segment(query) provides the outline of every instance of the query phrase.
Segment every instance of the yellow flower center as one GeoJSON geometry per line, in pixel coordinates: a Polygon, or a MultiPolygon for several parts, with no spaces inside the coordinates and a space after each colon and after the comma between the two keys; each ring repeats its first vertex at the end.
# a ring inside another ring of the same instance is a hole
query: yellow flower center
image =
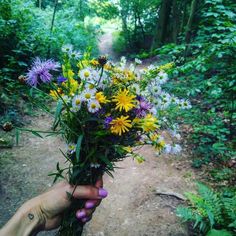
{"type": "Polygon", "coordinates": [[[91,104],[91,108],[94,109],[97,107],[96,104],[92,103],[94,104],[91,104]]]}
{"type": "Polygon", "coordinates": [[[78,98],[75,103],[77,104],[75,105],[80,105],[81,103],[81,102],[78,98]]]}
{"type": "Polygon", "coordinates": [[[89,84],[88,88],[91,89],[93,89],[95,86],[93,84],[89,84]]]}
{"type": "Polygon", "coordinates": [[[85,98],[88,99],[92,98],[91,97],[91,94],[87,94],[89,93],[85,94],[85,98]]]}
{"type": "Polygon", "coordinates": [[[87,70],[86,72],[85,70],[84,75],[86,78],[90,76],[90,74],[87,70]]]}

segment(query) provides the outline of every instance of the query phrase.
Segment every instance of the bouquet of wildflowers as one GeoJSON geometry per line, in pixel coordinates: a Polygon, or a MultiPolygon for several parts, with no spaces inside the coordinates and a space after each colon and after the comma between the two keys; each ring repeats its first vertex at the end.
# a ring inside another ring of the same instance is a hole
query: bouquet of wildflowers
{"type": "MultiPolygon", "coordinates": [[[[135,152],[135,147],[139,147],[145,144],[152,144],[159,152],[165,149],[166,145],[163,139],[160,135],[160,127],[158,115],[158,111],[166,107],[166,104],[173,104],[178,105],[185,102],[187,107],[189,105],[187,101],[181,101],[161,91],[161,86],[167,79],[167,75],[164,71],[173,65],[169,64],[164,67],[150,67],[142,71],[136,72],[136,65],[142,62],[138,60],[128,68],[124,57],[117,65],[107,61],[106,57],[99,57],[99,59],[91,59],[89,53],[85,53],[83,56],[72,50],[71,46],[67,46],[63,48],[64,53],[62,66],[52,60],[43,61],[39,59],[35,60],[27,75],[27,81],[31,86],[35,87],[40,83],[47,83],[51,87],[50,94],[57,102],[53,127],[54,130],[63,135],[68,147],[67,152],[63,153],[68,164],[68,168],[61,170],[58,164],[57,170],[54,174],[56,178],[63,176],[63,171],[67,171],[67,175],[70,183],[74,185],[89,184],[94,184],[99,176],[101,176],[105,173],[111,174],[115,167],[115,163],[122,160],[128,155],[132,156],[139,162],[143,162],[144,158],[135,152]],[[52,73],[59,73],[57,79],[53,79],[52,73]]],[[[66,212],[60,228],[59,235],[67,235],[69,236],[78,235],[82,234],[83,224],[75,218],[75,210],[83,207],[84,201],[74,201],[71,209],[66,212]]]]}

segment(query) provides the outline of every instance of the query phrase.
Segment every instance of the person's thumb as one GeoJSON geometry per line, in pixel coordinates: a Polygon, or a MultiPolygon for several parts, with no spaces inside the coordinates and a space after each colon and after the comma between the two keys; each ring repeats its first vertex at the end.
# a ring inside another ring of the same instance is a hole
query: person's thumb
{"type": "Polygon", "coordinates": [[[73,197],[79,199],[101,199],[107,197],[108,193],[105,189],[101,188],[99,188],[89,185],[79,185],[81,186],[77,186],[73,194],[73,197]]]}

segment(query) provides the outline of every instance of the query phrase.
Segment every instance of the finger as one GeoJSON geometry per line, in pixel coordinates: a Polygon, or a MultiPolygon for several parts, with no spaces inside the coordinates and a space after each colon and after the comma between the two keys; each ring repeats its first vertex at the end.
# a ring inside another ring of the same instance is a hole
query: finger
{"type": "Polygon", "coordinates": [[[81,221],[84,223],[90,222],[89,221],[93,218],[91,217],[84,217],[86,218],[82,218],[81,221]]]}
{"type": "Polygon", "coordinates": [[[108,194],[108,193],[105,189],[101,188],[97,188],[93,186],[89,185],[80,185],[82,186],[78,186],[74,189],[74,188],[75,187],[71,186],[74,190],[73,196],[74,197],[78,199],[100,199],[105,198],[108,194]]]}
{"type": "Polygon", "coordinates": [[[95,210],[95,208],[91,209],[87,210],[89,209],[83,209],[85,208],[81,209],[76,212],[76,215],[77,219],[81,219],[87,217],[91,217],[93,213],[95,210]]]}
{"type": "Polygon", "coordinates": [[[101,200],[88,200],[87,202],[86,200],[85,207],[86,209],[90,209],[98,206],[101,202],[101,200]]]}
{"type": "Polygon", "coordinates": [[[102,177],[99,177],[95,184],[95,187],[100,188],[104,187],[103,186],[103,181],[102,177]]]}

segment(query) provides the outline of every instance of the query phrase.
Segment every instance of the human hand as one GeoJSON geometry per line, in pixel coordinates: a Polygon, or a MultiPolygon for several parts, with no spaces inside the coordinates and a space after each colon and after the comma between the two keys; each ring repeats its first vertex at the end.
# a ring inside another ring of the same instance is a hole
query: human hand
{"type": "Polygon", "coordinates": [[[94,186],[88,185],[79,186],[75,187],[66,182],[61,182],[57,184],[51,188],[46,192],[30,200],[23,204],[14,216],[0,232],[0,236],[7,232],[7,235],[31,235],[40,231],[45,230],[49,230],[57,228],[59,226],[62,219],[63,212],[71,206],[72,202],[67,193],[73,194],[73,197],[77,199],[88,199],[85,203],[85,208],[79,209],[76,214],[76,217],[84,223],[85,223],[91,219],[93,213],[98,205],[100,204],[101,200],[107,196],[107,191],[101,187],[104,185],[102,179],[99,179],[94,186]],[[13,233],[17,232],[16,234],[13,233]]]}

